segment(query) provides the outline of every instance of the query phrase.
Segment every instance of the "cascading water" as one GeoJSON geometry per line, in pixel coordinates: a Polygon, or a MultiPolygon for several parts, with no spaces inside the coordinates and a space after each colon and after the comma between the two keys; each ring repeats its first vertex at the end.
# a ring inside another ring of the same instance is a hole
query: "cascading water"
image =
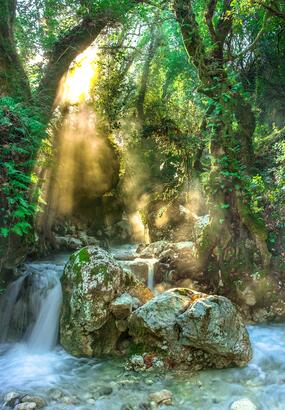
{"type": "Polygon", "coordinates": [[[158,261],[158,259],[154,258],[136,258],[135,261],[139,263],[142,263],[147,265],[147,284],[146,282],[147,287],[153,291],[154,289],[155,284],[154,281],[154,276],[155,266],[158,261]]]}
{"type": "Polygon", "coordinates": [[[62,294],[60,280],[60,275],[63,267],[58,268],[56,265],[44,264],[27,264],[25,273],[10,285],[5,295],[1,296],[0,301],[0,325],[1,331],[0,342],[22,341],[25,342],[30,351],[35,353],[39,352],[48,351],[55,347],[57,342],[59,317],[62,299],[62,294]]]}
{"type": "MultiPolygon", "coordinates": [[[[159,259],[153,258],[142,258],[138,257],[136,251],[138,247],[138,244],[133,244],[131,245],[125,245],[111,248],[111,251],[115,258],[119,261],[123,268],[132,271],[136,274],[132,268],[132,264],[136,263],[148,266],[147,267],[147,277],[145,283],[153,292],[155,284],[154,281],[154,276],[155,266],[159,259]]],[[[144,278],[139,277],[140,281],[144,278]]]]}
{"type": "Polygon", "coordinates": [[[154,288],[154,272],[155,264],[157,263],[157,259],[151,259],[147,261],[148,269],[148,278],[147,285],[152,291],[154,288]]]}

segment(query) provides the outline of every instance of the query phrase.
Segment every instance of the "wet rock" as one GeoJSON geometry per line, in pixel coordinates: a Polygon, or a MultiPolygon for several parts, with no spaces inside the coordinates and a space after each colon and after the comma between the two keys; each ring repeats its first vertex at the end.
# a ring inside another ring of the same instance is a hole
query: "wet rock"
{"type": "Polygon", "coordinates": [[[160,405],[171,405],[172,403],[172,393],[169,391],[164,389],[164,390],[159,391],[154,393],[152,393],[149,395],[149,399],[151,402],[155,402],[155,404],[160,405]]]}
{"type": "Polygon", "coordinates": [[[159,369],[161,370],[165,368],[165,363],[161,360],[158,358],[156,356],[152,362],[152,367],[155,369],[159,369]]]}
{"type": "Polygon", "coordinates": [[[23,403],[36,403],[37,407],[35,408],[39,409],[43,408],[46,404],[44,399],[38,396],[26,395],[21,399],[22,404],[23,403]]]}
{"type": "Polygon", "coordinates": [[[48,393],[49,397],[54,400],[58,400],[64,395],[62,391],[58,389],[53,388],[48,391],[48,393]]]}
{"type": "Polygon", "coordinates": [[[243,399],[238,400],[231,404],[230,409],[231,410],[258,410],[258,408],[250,399],[246,398],[241,398],[243,399]]]}
{"type": "Polygon", "coordinates": [[[253,306],[256,305],[257,301],[256,299],[255,292],[250,287],[246,287],[245,289],[239,291],[238,293],[240,298],[245,304],[249,306],[253,306]]]}
{"type": "Polygon", "coordinates": [[[87,404],[94,405],[96,402],[96,400],[92,398],[88,399],[86,401],[87,404]]]}
{"type": "Polygon", "coordinates": [[[129,263],[128,264],[128,268],[136,277],[138,279],[144,283],[147,283],[148,276],[148,272],[149,268],[147,263],[145,262],[135,260],[129,263]]]}
{"type": "Polygon", "coordinates": [[[116,326],[118,330],[122,333],[125,332],[128,328],[128,324],[127,320],[116,320],[116,326]]]}
{"type": "Polygon", "coordinates": [[[146,369],[145,360],[144,362],[144,357],[140,355],[133,355],[128,361],[125,366],[126,370],[133,370],[138,372],[146,369]]]}
{"type": "Polygon", "coordinates": [[[61,398],[61,402],[65,403],[66,404],[76,404],[77,401],[75,397],[68,396],[64,396],[61,398]]]}
{"type": "Polygon", "coordinates": [[[138,298],[136,298],[127,293],[124,293],[116,299],[110,304],[110,309],[111,311],[117,319],[124,319],[128,317],[134,309],[138,308],[141,304],[138,298]]]}
{"type": "Polygon", "coordinates": [[[57,236],[56,234],[55,239],[55,243],[57,248],[60,249],[68,249],[69,247],[69,238],[65,236],[57,236]]]}
{"type": "Polygon", "coordinates": [[[63,306],[61,318],[60,340],[63,347],[70,353],[76,356],[98,356],[106,354],[118,354],[116,347],[123,329],[116,325],[116,320],[126,318],[135,306],[140,306],[152,297],[152,293],[143,285],[138,282],[130,272],[125,272],[109,253],[98,247],[85,247],[72,255],[64,270],[62,279],[63,291],[63,306]]]}
{"type": "Polygon", "coordinates": [[[154,405],[151,404],[153,403],[147,402],[141,402],[143,403],[139,403],[138,408],[138,410],[148,410],[156,407],[156,404],[153,402],[154,405]]]}
{"type": "Polygon", "coordinates": [[[109,386],[103,386],[99,388],[98,392],[97,392],[99,396],[104,396],[111,395],[113,392],[113,388],[109,386]]]}
{"type": "Polygon", "coordinates": [[[172,285],[176,283],[180,280],[187,279],[195,279],[201,276],[201,273],[197,271],[196,267],[197,263],[197,259],[196,248],[192,242],[179,242],[175,243],[169,243],[165,246],[163,251],[159,253],[158,257],[158,262],[155,268],[155,283],[168,282],[172,284],[172,285]]]}
{"type": "Polygon", "coordinates": [[[182,344],[200,349],[211,354],[225,357],[229,362],[239,366],[244,366],[251,359],[252,353],[247,331],[238,312],[229,299],[221,296],[208,296],[197,300],[181,315],[177,318],[177,323],[181,330],[180,336],[182,344]]]}
{"type": "Polygon", "coordinates": [[[247,331],[238,312],[234,306],[227,298],[220,296],[211,296],[188,289],[180,288],[167,291],[157,296],[133,312],[129,319],[129,332],[135,342],[142,345],[151,352],[157,352],[166,365],[177,367],[187,367],[196,370],[209,367],[221,368],[234,365],[243,366],[252,358],[252,351],[247,331]]]}
{"type": "Polygon", "coordinates": [[[123,254],[117,254],[113,257],[117,260],[120,261],[134,261],[137,257],[138,255],[125,254],[121,253],[123,254]]]}
{"type": "Polygon", "coordinates": [[[4,396],[4,405],[8,406],[13,407],[20,402],[20,400],[23,395],[24,394],[17,392],[13,391],[8,393],[4,396]]]}
{"type": "Polygon", "coordinates": [[[36,409],[38,408],[36,403],[32,402],[26,402],[28,403],[23,403],[17,404],[14,408],[14,410],[31,410],[36,409]]]}
{"type": "Polygon", "coordinates": [[[134,407],[130,404],[124,404],[121,406],[121,410],[134,410],[134,407]]]}
{"type": "Polygon", "coordinates": [[[80,239],[71,237],[68,242],[69,249],[73,250],[77,250],[81,248],[82,248],[83,244],[83,243],[80,239]]]}
{"type": "Polygon", "coordinates": [[[140,255],[141,258],[151,258],[159,256],[168,246],[169,248],[169,242],[165,241],[156,241],[158,242],[154,242],[148,245],[143,249],[141,250],[140,255]]]}
{"type": "MultiPolygon", "coordinates": [[[[69,235],[65,235],[67,236],[55,236],[55,241],[56,247],[59,249],[72,250],[77,250],[81,248],[85,245],[85,239],[87,242],[87,236],[82,239],[69,235]]],[[[94,238],[96,242],[94,243],[98,243],[98,241],[94,238]]],[[[90,242],[93,242],[92,238],[90,242]]]]}

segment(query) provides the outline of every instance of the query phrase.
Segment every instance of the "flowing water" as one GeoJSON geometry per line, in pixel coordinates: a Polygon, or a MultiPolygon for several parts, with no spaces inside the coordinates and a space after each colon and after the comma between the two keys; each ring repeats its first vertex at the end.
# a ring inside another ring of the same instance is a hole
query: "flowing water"
{"type": "Polygon", "coordinates": [[[130,270],[131,272],[136,273],[134,265],[145,265],[147,269],[147,274],[145,279],[143,275],[139,275],[139,279],[143,281],[151,290],[154,290],[154,275],[155,265],[159,260],[155,258],[143,258],[139,257],[136,253],[137,247],[138,249],[138,244],[129,244],[121,246],[113,247],[112,246],[111,251],[116,259],[117,259],[124,269],[130,270]],[[127,258],[130,257],[130,260],[127,258]]]}
{"type": "Polygon", "coordinates": [[[117,410],[122,409],[124,405],[133,405],[127,408],[143,409],[143,403],[147,402],[148,394],[163,389],[171,390],[174,398],[172,407],[160,406],[161,409],[171,408],[185,410],[228,410],[233,401],[246,397],[252,400],[259,410],[285,410],[285,324],[274,325],[250,326],[249,331],[254,349],[254,358],[247,368],[204,371],[194,374],[186,372],[169,372],[165,374],[158,374],[151,370],[140,374],[124,371],[121,360],[106,360],[75,358],[69,355],[59,346],[53,348],[58,329],[58,320],[61,292],[59,278],[67,256],[58,256],[53,260],[27,264],[26,272],[8,290],[7,294],[0,299],[1,316],[0,375],[0,408],[5,394],[10,391],[18,391],[44,397],[47,404],[46,408],[51,410],[70,409],[88,409],[117,410]],[[22,339],[22,343],[12,343],[8,341],[16,335],[22,339]]]}

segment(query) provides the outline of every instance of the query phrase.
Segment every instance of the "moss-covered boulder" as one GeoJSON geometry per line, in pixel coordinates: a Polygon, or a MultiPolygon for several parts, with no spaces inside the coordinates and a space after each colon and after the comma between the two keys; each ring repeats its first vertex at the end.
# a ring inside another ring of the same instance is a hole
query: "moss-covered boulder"
{"type": "Polygon", "coordinates": [[[252,358],[252,350],[247,331],[238,312],[229,299],[221,296],[212,296],[182,288],[177,288],[165,292],[157,296],[133,312],[129,319],[129,333],[137,344],[141,344],[146,352],[159,354],[164,361],[170,363],[175,367],[191,368],[195,370],[212,367],[220,368],[232,366],[244,366],[252,358]]]}
{"type": "Polygon", "coordinates": [[[133,308],[140,306],[152,297],[152,293],[135,279],[132,274],[123,270],[109,253],[98,247],[85,247],[73,254],[65,267],[62,279],[63,291],[63,305],[61,317],[60,336],[61,344],[67,351],[76,356],[92,356],[116,353],[118,342],[126,328],[114,313],[114,302],[118,311],[120,301],[116,300],[123,294],[129,294],[127,305],[120,307],[131,312],[133,308]],[[132,306],[132,297],[134,301],[134,306],[132,306]]]}

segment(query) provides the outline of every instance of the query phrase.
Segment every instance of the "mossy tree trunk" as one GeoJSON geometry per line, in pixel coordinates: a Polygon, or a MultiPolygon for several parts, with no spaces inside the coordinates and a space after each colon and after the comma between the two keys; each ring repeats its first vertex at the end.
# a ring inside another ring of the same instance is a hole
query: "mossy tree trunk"
{"type": "Polygon", "coordinates": [[[10,95],[21,99],[28,103],[31,98],[30,86],[20,58],[17,52],[14,36],[14,29],[16,9],[16,0],[0,0],[0,96],[10,95]]]}
{"type": "Polygon", "coordinates": [[[229,273],[249,272],[254,269],[255,264],[260,264],[265,271],[269,270],[270,260],[270,254],[266,245],[267,235],[265,225],[261,219],[252,214],[248,204],[248,194],[245,187],[245,180],[252,174],[254,165],[254,155],[252,143],[252,139],[255,128],[255,118],[250,104],[245,98],[242,92],[228,76],[227,64],[224,55],[224,46],[228,35],[232,33],[231,0],[223,0],[221,7],[216,0],[208,0],[205,12],[205,22],[213,46],[206,48],[204,43],[202,31],[197,22],[197,17],[194,11],[192,1],[176,0],[174,6],[177,20],[180,26],[186,50],[192,63],[197,69],[201,83],[200,92],[207,96],[213,108],[207,119],[207,130],[210,136],[211,166],[207,188],[211,220],[210,224],[205,230],[199,246],[199,261],[197,269],[205,270],[214,256],[224,278],[229,278],[229,273]]]}

